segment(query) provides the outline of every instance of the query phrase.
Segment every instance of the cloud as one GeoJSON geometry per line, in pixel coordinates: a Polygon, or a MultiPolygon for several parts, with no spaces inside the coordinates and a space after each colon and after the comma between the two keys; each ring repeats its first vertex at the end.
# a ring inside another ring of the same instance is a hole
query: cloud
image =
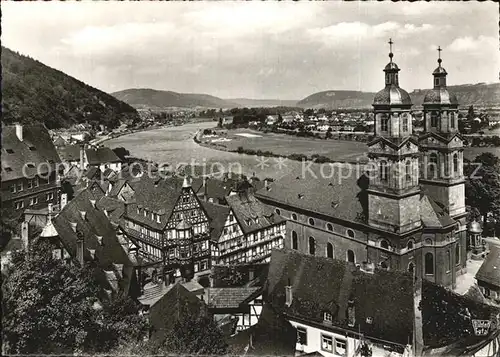
{"type": "Polygon", "coordinates": [[[476,38],[474,38],[471,36],[460,37],[455,39],[447,48],[449,51],[457,53],[468,53],[477,54],[484,53],[490,50],[495,47],[498,47],[498,42],[495,38],[481,35],[476,38]]]}

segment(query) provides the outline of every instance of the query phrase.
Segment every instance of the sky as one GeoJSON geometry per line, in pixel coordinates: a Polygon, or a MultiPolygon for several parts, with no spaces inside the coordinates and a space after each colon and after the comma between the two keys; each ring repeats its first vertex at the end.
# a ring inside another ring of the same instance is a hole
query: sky
{"type": "Polygon", "coordinates": [[[448,71],[448,85],[484,82],[498,82],[500,70],[498,18],[499,4],[492,2],[297,2],[231,2],[227,1],[201,2],[149,2],[86,1],[82,2],[2,2],[2,45],[38,60],[108,93],[130,88],[148,88],[215,95],[223,98],[300,99],[321,90],[347,90],[378,91],[384,87],[383,67],[388,63],[389,37],[393,40],[394,61],[400,68],[400,86],[407,90],[432,87],[432,71],[437,67],[438,45],[442,47],[443,67],[448,71]]]}

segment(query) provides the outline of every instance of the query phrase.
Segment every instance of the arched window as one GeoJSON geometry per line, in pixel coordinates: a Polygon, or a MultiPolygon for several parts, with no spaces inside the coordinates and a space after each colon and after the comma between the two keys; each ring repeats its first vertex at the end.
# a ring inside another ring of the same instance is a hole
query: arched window
{"type": "Polygon", "coordinates": [[[459,165],[458,153],[454,153],[453,156],[453,173],[458,173],[459,167],[458,163],[459,165]]]}
{"type": "Polygon", "coordinates": [[[413,240],[409,240],[411,241],[408,241],[407,245],[407,249],[409,250],[413,249],[414,245],[414,244],[413,240]]]}
{"type": "Polygon", "coordinates": [[[431,125],[432,127],[436,127],[438,126],[438,122],[439,114],[437,111],[432,111],[431,114],[431,125]]]}
{"type": "Polygon", "coordinates": [[[408,116],[405,112],[403,115],[403,131],[406,132],[408,131],[408,116]]]}
{"type": "Polygon", "coordinates": [[[275,212],[279,215],[281,215],[281,213],[280,209],[276,208],[275,212]]]}
{"type": "Polygon", "coordinates": [[[429,166],[429,171],[431,178],[434,178],[436,175],[438,171],[438,157],[436,153],[431,153],[429,159],[430,157],[429,166]]]}
{"type": "Polygon", "coordinates": [[[292,213],[291,217],[293,221],[294,219],[296,222],[298,218],[297,215],[298,214],[292,213]]]}
{"type": "Polygon", "coordinates": [[[332,224],[331,223],[327,223],[327,224],[326,226],[328,231],[333,231],[334,229],[332,224]]]}
{"type": "Polygon", "coordinates": [[[313,237],[309,237],[309,252],[311,255],[315,255],[315,251],[316,247],[315,244],[316,246],[315,239],[313,237]]]}
{"type": "Polygon", "coordinates": [[[455,115],[452,111],[450,114],[450,125],[452,129],[455,129],[455,115]]]}
{"type": "Polygon", "coordinates": [[[432,253],[429,252],[425,254],[425,274],[429,275],[433,275],[434,273],[434,258],[432,253]]]}
{"type": "Polygon", "coordinates": [[[314,226],[315,224],[315,222],[313,218],[309,218],[308,221],[309,225],[314,226]]]}
{"type": "Polygon", "coordinates": [[[389,243],[385,240],[381,240],[380,245],[381,247],[385,249],[389,249],[389,243]]]}
{"type": "Polygon", "coordinates": [[[381,118],[381,131],[388,131],[389,123],[389,115],[388,117],[387,113],[382,113],[381,118]]]}
{"type": "Polygon", "coordinates": [[[353,263],[355,263],[355,255],[353,251],[352,250],[348,250],[347,253],[347,261],[353,263]]]}
{"type": "Polygon", "coordinates": [[[379,165],[380,165],[380,177],[382,181],[387,181],[388,179],[388,166],[386,162],[385,161],[381,161],[379,165]]]}
{"type": "Polygon", "coordinates": [[[334,258],[334,248],[332,244],[328,242],[326,250],[326,254],[328,258],[334,258]]]}
{"type": "Polygon", "coordinates": [[[294,231],[292,231],[292,249],[297,250],[298,250],[298,237],[296,232],[294,231]]]}
{"type": "Polygon", "coordinates": [[[460,246],[457,242],[455,249],[455,261],[456,265],[459,265],[460,263],[460,246]]]}
{"type": "Polygon", "coordinates": [[[354,238],[355,236],[355,232],[351,229],[347,229],[347,231],[346,231],[348,236],[351,238],[354,238]]]}
{"type": "Polygon", "coordinates": [[[447,272],[451,271],[452,267],[452,260],[451,251],[449,250],[448,249],[446,253],[447,265],[447,272]]]}

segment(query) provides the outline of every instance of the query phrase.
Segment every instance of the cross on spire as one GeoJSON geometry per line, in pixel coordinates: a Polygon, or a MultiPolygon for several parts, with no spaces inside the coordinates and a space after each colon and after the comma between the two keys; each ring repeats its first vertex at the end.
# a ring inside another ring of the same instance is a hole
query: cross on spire
{"type": "Polygon", "coordinates": [[[390,51],[389,55],[390,59],[390,62],[392,62],[393,55],[392,51],[392,47],[393,43],[392,38],[390,38],[389,42],[388,42],[390,46],[390,51]]]}
{"type": "Polygon", "coordinates": [[[438,46],[438,62],[440,67],[442,60],[440,56],[442,50],[440,46],[438,46]]]}

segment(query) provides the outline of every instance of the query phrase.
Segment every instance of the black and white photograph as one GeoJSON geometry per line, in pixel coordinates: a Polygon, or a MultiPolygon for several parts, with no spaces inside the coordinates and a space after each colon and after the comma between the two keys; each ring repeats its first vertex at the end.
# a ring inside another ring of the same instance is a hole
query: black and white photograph
{"type": "Polygon", "coordinates": [[[1,1],[1,239],[1,355],[14,356],[139,356],[446,357],[451,356],[500,357],[500,2],[489,1],[1,1]]]}

